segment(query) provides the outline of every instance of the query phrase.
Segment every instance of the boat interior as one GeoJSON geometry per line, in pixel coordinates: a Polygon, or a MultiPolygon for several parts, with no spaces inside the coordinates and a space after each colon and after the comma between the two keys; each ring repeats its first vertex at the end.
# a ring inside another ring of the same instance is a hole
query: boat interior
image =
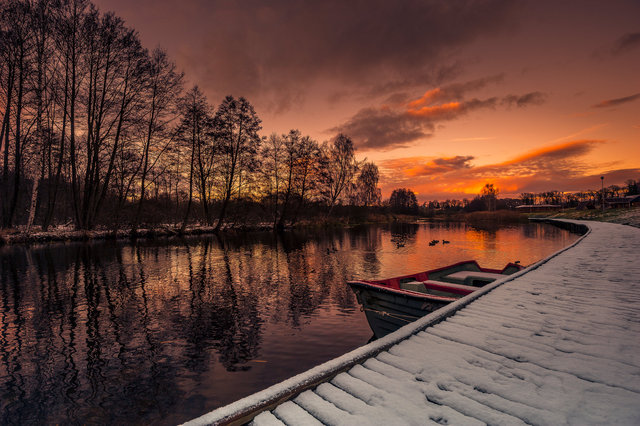
{"type": "Polygon", "coordinates": [[[434,270],[407,276],[380,281],[378,283],[406,290],[446,297],[461,297],[474,291],[480,287],[518,271],[522,268],[520,265],[511,263],[501,270],[482,268],[474,261],[467,261],[434,270]]]}

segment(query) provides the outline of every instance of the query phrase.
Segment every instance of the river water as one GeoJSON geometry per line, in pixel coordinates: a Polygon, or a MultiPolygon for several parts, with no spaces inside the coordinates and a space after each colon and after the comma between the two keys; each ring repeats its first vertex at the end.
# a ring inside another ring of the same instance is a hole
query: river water
{"type": "Polygon", "coordinates": [[[546,224],[530,224],[482,230],[461,223],[424,223],[366,227],[318,233],[254,233],[221,239],[214,236],[125,242],[65,243],[0,248],[0,424],[84,423],[115,424],[177,424],[250,394],[367,343],[373,334],[345,281],[354,278],[382,278],[430,269],[473,258],[483,267],[499,268],[516,259],[526,266],[574,242],[579,236],[546,224]],[[429,246],[431,239],[451,241],[429,246]]]}

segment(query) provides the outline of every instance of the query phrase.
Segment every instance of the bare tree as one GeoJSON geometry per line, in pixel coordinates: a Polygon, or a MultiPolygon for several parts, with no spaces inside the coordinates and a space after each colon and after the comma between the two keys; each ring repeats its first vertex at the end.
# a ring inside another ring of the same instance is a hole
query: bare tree
{"type": "MultiPolygon", "coordinates": [[[[202,147],[210,119],[209,114],[210,107],[208,105],[205,97],[196,85],[180,100],[181,117],[181,122],[178,128],[177,132],[182,140],[187,144],[190,156],[189,171],[189,179],[188,200],[184,218],[182,223],[181,232],[184,232],[189,218],[193,197],[194,175],[196,164],[196,159],[199,155],[199,161],[204,162],[201,156],[203,151],[202,147]]],[[[203,204],[206,203],[206,181],[204,186],[201,182],[201,197],[204,197],[203,204]]],[[[200,178],[203,179],[203,170],[202,168],[200,178]]]]}
{"type": "MultiPolygon", "coordinates": [[[[13,132],[14,139],[13,158],[13,182],[11,194],[6,199],[10,201],[3,218],[3,226],[8,227],[12,226],[18,201],[20,190],[23,160],[22,156],[24,146],[27,136],[28,129],[23,129],[23,110],[26,96],[29,90],[28,83],[31,70],[32,53],[34,41],[30,24],[31,4],[23,1],[10,1],[3,10],[3,23],[6,27],[4,32],[6,39],[4,45],[7,49],[9,64],[13,68],[12,87],[16,92],[13,132]]],[[[10,110],[9,106],[11,102],[9,101],[5,110],[7,121],[5,132],[5,153],[9,148],[10,110]]],[[[8,160],[4,172],[8,174],[8,160]]],[[[8,184],[8,179],[3,182],[3,187],[8,184]]],[[[7,95],[8,99],[13,97],[7,95]]]]}
{"type": "Polygon", "coordinates": [[[393,190],[389,200],[389,205],[393,211],[400,213],[416,213],[418,208],[417,198],[412,190],[405,188],[401,188],[393,190]]]}
{"type": "Polygon", "coordinates": [[[266,187],[265,194],[273,204],[273,228],[276,228],[279,218],[279,207],[280,187],[282,179],[282,169],[284,145],[283,137],[275,133],[273,133],[263,141],[261,154],[263,158],[263,166],[261,169],[265,175],[266,187]]]}
{"type": "Polygon", "coordinates": [[[244,98],[235,99],[231,96],[227,96],[217,109],[214,120],[214,136],[217,140],[220,151],[220,158],[221,176],[223,184],[223,195],[222,204],[216,226],[216,231],[220,230],[224,221],[227,208],[232,195],[237,183],[236,180],[241,173],[243,165],[247,164],[246,157],[256,157],[261,141],[258,133],[261,128],[260,121],[252,105],[244,98]]]}
{"type": "Polygon", "coordinates": [[[53,139],[52,128],[48,127],[46,132],[44,122],[45,107],[50,116],[52,110],[47,107],[51,103],[52,69],[50,59],[52,55],[52,30],[53,20],[50,0],[40,0],[35,3],[30,15],[30,22],[32,27],[34,52],[35,72],[35,82],[31,84],[34,89],[36,114],[35,119],[36,127],[35,148],[40,154],[35,156],[37,160],[35,170],[32,176],[33,184],[26,231],[27,233],[34,222],[40,185],[44,179],[47,166],[47,153],[51,151],[53,139]]]}
{"type": "Polygon", "coordinates": [[[290,222],[292,226],[297,222],[298,216],[306,201],[308,193],[316,189],[320,183],[321,151],[319,144],[308,136],[304,136],[300,141],[298,148],[297,160],[294,175],[293,186],[298,203],[290,222]]]}
{"type": "Polygon", "coordinates": [[[495,211],[496,209],[497,198],[500,190],[491,183],[487,183],[481,190],[481,195],[486,205],[487,210],[491,211],[495,211]]]}
{"type": "Polygon", "coordinates": [[[355,158],[355,150],[352,140],[343,134],[339,134],[333,141],[332,145],[325,148],[325,153],[327,166],[325,170],[324,182],[324,195],[329,207],[327,216],[330,216],[334,207],[343,193],[353,184],[354,177],[358,170],[359,166],[355,158]]]}
{"type": "Polygon", "coordinates": [[[293,193],[295,180],[296,170],[299,166],[300,156],[301,151],[300,146],[303,139],[299,130],[291,130],[283,139],[284,141],[284,152],[285,182],[284,197],[280,217],[276,227],[281,230],[284,229],[285,223],[288,213],[291,197],[293,193]]]}
{"type": "Polygon", "coordinates": [[[0,9],[0,87],[3,96],[0,99],[2,101],[3,111],[2,125],[0,133],[0,143],[2,154],[2,178],[0,188],[0,212],[2,215],[2,226],[5,227],[9,226],[8,221],[10,203],[8,201],[10,196],[9,187],[9,164],[10,152],[9,145],[10,141],[11,115],[11,107],[13,102],[16,73],[14,37],[14,33],[11,28],[10,20],[11,22],[12,11],[8,4],[0,9]]]}
{"type": "Polygon", "coordinates": [[[147,66],[147,83],[145,93],[145,99],[148,105],[146,133],[142,149],[140,185],[140,196],[132,230],[135,234],[138,225],[142,208],[146,193],[147,179],[150,170],[160,158],[166,147],[172,142],[167,126],[174,116],[176,110],[175,104],[182,89],[183,74],[177,72],[175,64],[169,60],[165,51],[157,47],[151,54],[147,66]],[[164,143],[150,162],[150,153],[156,138],[164,139],[164,143]]]}
{"type": "Polygon", "coordinates": [[[381,191],[378,187],[379,175],[379,168],[372,162],[365,162],[362,166],[356,181],[356,198],[358,203],[366,207],[377,205],[380,203],[381,197],[381,191]]]}

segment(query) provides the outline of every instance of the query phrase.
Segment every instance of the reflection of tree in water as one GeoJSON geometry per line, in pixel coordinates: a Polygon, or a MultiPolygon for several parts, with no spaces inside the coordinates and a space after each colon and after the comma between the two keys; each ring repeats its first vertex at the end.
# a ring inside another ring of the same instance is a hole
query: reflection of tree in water
{"type": "Polygon", "coordinates": [[[0,386],[2,390],[2,423],[36,423],[113,422],[117,419],[163,418],[166,410],[184,397],[175,385],[178,360],[160,361],[173,356],[159,343],[161,339],[149,309],[144,269],[140,268],[140,280],[135,284],[125,271],[118,252],[118,263],[112,263],[118,248],[71,246],[60,255],[52,249],[34,250],[29,266],[18,272],[15,256],[3,256],[1,284],[2,294],[2,358],[11,379],[7,380],[0,373],[0,386]],[[19,289],[24,282],[26,300],[18,293],[8,294],[9,286],[19,289]],[[27,363],[25,369],[14,361],[27,363]],[[15,272],[11,278],[3,271],[15,272]]]}
{"type": "MultiPolygon", "coordinates": [[[[2,423],[65,422],[115,422],[129,418],[151,421],[168,418],[166,412],[185,400],[185,389],[175,384],[187,377],[192,381],[209,371],[216,361],[229,371],[248,370],[247,362],[259,356],[263,321],[278,318],[274,312],[282,312],[284,321],[296,327],[329,301],[346,310],[354,310],[355,300],[344,283],[350,274],[352,258],[344,231],[335,231],[329,236],[291,233],[278,238],[271,233],[220,240],[209,238],[189,239],[181,246],[167,247],[164,242],[140,241],[133,245],[111,243],[54,245],[28,250],[13,248],[2,259],[0,278],[1,303],[0,378],[2,423]],[[178,274],[173,276],[168,266],[174,262],[178,274]]],[[[357,245],[376,238],[364,233],[357,237],[357,245]]]]}
{"type": "MultiPolygon", "coordinates": [[[[296,327],[300,326],[300,318],[312,314],[322,302],[326,293],[315,283],[311,282],[310,278],[313,274],[311,272],[307,257],[302,250],[287,250],[283,244],[284,257],[286,261],[287,281],[289,292],[289,296],[288,315],[292,325],[296,327]]],[[[280,255],[278,250],[276,256],[280,255]]]]}
{"type": "Polygon", "coordinates": [[[24,388],[26,378],[22,375],[23,345],[23,334],[26,321],[22,315],[22,297],[20,285],[19,272],[25,268],[26,262],[24,252],[21,250],[13,256],[8,256],[0,258],[0,283],[2,307],[2,332],[0,336],[2,367],[0,371],[0,377],[5,377],[1,394],[0,405],[2,409],[1,424],[9,424],[11,420],[17,424],[24,422],[23,413],[26,407],[25,400],[26,395],[24,388]]]}
{"type": "Polygon", "coordinates": [[[219,249],[222,253],[222,264],[212,264],[211,240],[206,240],[202,246],[202,251],[198,265],[194,265],[193,256],[188,247],[189,287],[191,293],[190,314],[186,321],[187,337],[187,366],[193,371],[203,370],[207,364],[204,360],[209,354],[208,347],[215,348],[219,355],[219,361],[228,371],[247,370],[249,366],[242,365],[256,356],[259,348],[262,322],[259,315],[257,296],[252,292],[237,291],[236,285],[242,278],[234,279],[229,252],[223,241],[219,241],[219,249]]]}
{"type": "Polygon", "coordinates": [[[356,249],[362,252],[363,270],[364,274],[369,277],[379,276],[381,264],[378,253],[382,244],[382,233],[380,227],[367,226],[354,230],[352,238],[355,238],[352,244],[353,249],[356,249]]]}
{"type": "Polygon", "coordinates": [[[405,223],[391,223],[389,227],[390,232],[391,236],[391,242],[398,248],[404,247],[406,244],[415,242],[415,237],[419,228],[419,224],[405,223]]]}

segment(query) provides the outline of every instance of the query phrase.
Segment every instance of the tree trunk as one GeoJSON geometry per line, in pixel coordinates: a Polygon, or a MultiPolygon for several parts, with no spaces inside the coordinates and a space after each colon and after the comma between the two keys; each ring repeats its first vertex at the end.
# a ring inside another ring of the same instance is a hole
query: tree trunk
{"type": "Polygon", "coordinates": [[[193,135],[192,140],[191,159],[190,166],[189,189],[189,197],[187,206],[183,222],[179,233],[184,233],[188,220],[192,203],[193,193],[193,170],[194,166],[195,146],[195,135],[193,135]]]}
{"type": "Polygon", "coordinates": [[[36,207],[39,189],[41,178],[34,179],[34,180],[29,211],[28,222],[27,221],[26,233],[29,233],[31,228],[33,225],[35,217],[36,207]]]}
{"type": "Polygon", "coordinates": [[[0,208],[2,209],[2,227],[8,227],[8,219],[9,213],[7,200],[9,199],[9,176],[8,172],[9,166],[9,137],[11,105],[13,93],[14,73],[15,68],[9,62],[9,70],[7,78],[7,98],[6,107],[3,119],[2,127],[2,131],[0,134],[0,144],[4,139],[3,150],[3,166],[1,191],[0,201],[2,201],[0,208]]]}
{"type": "Polygon", "coordinates": [[[21,119],[23,98],[24,80],[24,71],[25,66],[24,61],[24,52],[21,52],[18,67],[18,93],[16,111],[15,149],[14,156],[14,188],[7,220],[7,227],[11,227],[17,206],[20,185],[21,169],[21,164],[22,160],[21,155],[21,119]]]}

